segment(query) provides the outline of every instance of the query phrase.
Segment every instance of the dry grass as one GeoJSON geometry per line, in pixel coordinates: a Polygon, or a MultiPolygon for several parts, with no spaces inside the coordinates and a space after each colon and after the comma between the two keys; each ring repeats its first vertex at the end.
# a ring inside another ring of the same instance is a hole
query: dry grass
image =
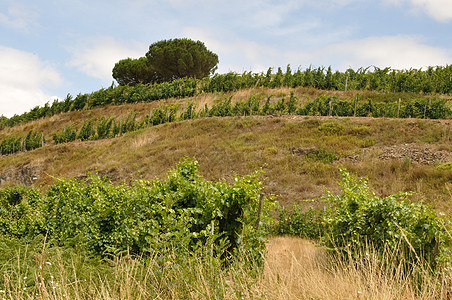
{"type": "Polygon", "coordinates": [[[446,213],[451,211],[450,201],[445,185],[452,180],[452,170],[440,169],[433,165],[405,164],[403,160],[382,160],[378,158],[385,146],[403,147],[409,143],[414,147],[425,147],[425,140],[437,135],[436,142],[428,144],[430,151],[452,152],[448,132],[452,130],[452,121],[442,121],[416,120],[416,129],[410,132],[414,125],[408,120],[335,118],[288,116],[276,117],[249,117],[209,118],[165,124],[126,134],[119,138],[54,145],[50,144],[35,150],[2,157],[0,161],[0,174],[10,174],[10,178],[2,185],[34,182],[36,186],[44,187],[52,183],[54,177],[85,177],[88,171],[97,171],[102,175],[109,177],[115,182],[129,181],[137,178],[149,179],[160,178],[182,158],[187,156],[196,158],[200,163],[200,173],[209,180],[233,180],[233,174],[244,175],[262,167],[265,172],[265,192],[276,195],[283,206],[309,199],[322,197],[326,188],[334,192],[338,189],[337,183],[340,178],[338,168],[345,168],[361,176],[367,176],[372,187],[382,196],[409,190],[416,192],[415,200],[429,203],[446,213]],[[306,157],[300,151],[313,147],[325,149],[340,156],[342,160],[331,163],[306,157]],[[325,135],[318,127],[327,122],[338,123],[343,129],[339,134],[325,135]],[[375,145],[362,149],[363,139],[372,139],[375,145]]]}
{"type": "MultiPolygon", "coordinates": [[[[354,262],[345,260],[333,260],[326,255],[322,249],[314,246],[311,242],[295,238],[279,237],[273,238],[269,246],[269,253],[265,273],[263,286],[268,289],[269,299],[447,299],[447,287],[443,283],[451,280],[451,274],[443,274],[438,278],[434,278],[426,272],[420,274],[425,281],[419,287],[414,281],[413,273],[407,273],[400,264],[391,261],[391,254],[387,254],[383,259],[384,263],[371,250],[354,262]]],[[[422,269],[418,265],[412,268],[422,269]]]]}
{"type": "MultiPolygon", "coordinates": [[[[212,260],[203,255],[190,258],[181,264],[176,262],[168,261],[163,265],[157,260],[150,257],[144,265],[141,259],[127,258],[115,259],[100,267],[85,270],[91,266],[79,256],[72,256],[69,260],[62,251],[43,250],[41,254],[35,254],[35,264],[9,273],[2,274],[4,286],[0,286],[0,298],[5,299],[193,299],[450,299],[448,292],[452,274],[444,272],[438,276],[433,276],[416,265],[412,266],[414,271],[408,272],[392,260],[389,253],[380,258],[370,250],[363,252],[363,256],[354,261],[341,259],[334,259],[310,241],[287,237],[272,237],[268,245],[268,253],[263,272],[255,277],[247,266],[238,262],[226,270],[212,260]],[[33,278],[34,286],[27,286],[30,274],[33,278]],[[422,278],[421,283],[416,283],[416,278],[422,278]]],[[[26,254],[18,254],[18,258],[26,258],[26,254]]]]}
{"type": "MultiPolygon", "coordinates": [[[[209,180],[232,179],[234,173],[244,175],[262,167],[266,171],[265,192],[277,195],[281,204],[287,206],[308,199],[321,197],[326,189],[336,191],[339,178],[338,167],[344,167],[362,176],[366,176],[379,194],[387,195],[404,190],[416,191],[415,200],[431,203],[444,212],[452,212],[445,184],[452,180],[452,170],[437,170],[434,165],[418,165],[412,162],[409,168],[404,168],[403,161],[379,160],[378,156],[383,146],[401,146],[408,144],[415,146],[429,145],[431,151],[442,151],[452,153],[452,120],[405,120],[287,116],[212,118],[166,124],[127,134],[123,137],[105,140],[54,145],[51,135],[69,125],[79,126],[84,120],[103,116],[114,116],[118,119],[123,118],[133,111],[137,113],[139,120],[160,104],[178,104],[182,109],[188,100],[195,103],[198,109],[206,105],[211,106],[216,100],[232,96],[232,102],[247,99],[253,95],[263,103],[271,95],[274,102],[283,97],[288,98],[293,90],[299,102],[304,103],[322,94],[351,99],[355,97],[357,91],[339,92],[300,87],[295,89],[284,88],[280,89],[256,88],[227,93],[202,94],[186,99],[170,99],[148,103],[127,104],[118,106],[108,106],[91,110],[66,113],[14,127],[0,130],[0,139],[11,134],[25,135],[30,129],[44,132],[48,143],[42,148],[0,158],[0,186],[21,183],[44,187],[52,183],[54,177],[84,177],[88,171],[97,171],[116,182],[127,181],[139,178],[152,179],[166,173],[171,168],[183,157],[190,156],[199,160],[202,174],[209,180]],[[331,164],[325,161],[309,159],[298,151],[311,147],[322,148],[341,156],[341,160],[331,164]],[[325,122],[337,124],[343,129],[338,134],[328,135],[318,129],[325,122]],[[356,155],[359,159],[349,159],[356,155]]],[[[361,92],[362,97],[383,96],[372,92],[361,92]]]]}

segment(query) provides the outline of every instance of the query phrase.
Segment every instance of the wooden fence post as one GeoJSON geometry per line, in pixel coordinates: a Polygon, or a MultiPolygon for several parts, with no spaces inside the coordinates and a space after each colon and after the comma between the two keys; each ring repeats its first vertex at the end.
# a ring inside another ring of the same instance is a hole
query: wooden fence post
{"type": "Polygon", "coordinates": [[[261,214],[263,202],[263,195],[260,195],[258,209],[257,214],[257,218],[255,226],[256,230],[258,230],[259,229],[261,214]]]}

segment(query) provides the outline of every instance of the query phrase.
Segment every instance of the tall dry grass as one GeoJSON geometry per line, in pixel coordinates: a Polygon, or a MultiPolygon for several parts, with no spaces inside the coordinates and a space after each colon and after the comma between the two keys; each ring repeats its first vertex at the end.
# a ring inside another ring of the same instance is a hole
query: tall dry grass
{"type": "Polygon", "coordinates": [[[337,258],[326,254],[325,250],[309,241],[291,237],[273,237],[268,244],[266,261],[262,272],[256,272],[257,267],[244,260],[237,261],[228,268],[224,268],[219,260],[209,257],[210,250],[182,259],[178,258],[176,253],[169,254],[163,262],[159,256],[148,258],[134,258],[124,254],[103,262],[93,259],[88,259],[77,253],[67,254],[63,249],[53,250],[45,247],[36,253],[23,251],[1,268],[0,299],[170,299],[450,299],[452,276],[450,269],[435,275],[420,265],[414,265],[408,270],[389,253],[379,256],[371,248],[362,250],[362,255],[354,260],[337,258]],[[31,264],[24,264],[24,260],[31,260],[31,264]]]}
{"type": "Polygon", "coordinates": [[[382,256],[374,252],[370,248],[364,249],[359,257],[354,259],[341,259],[326,255],[323,249],[314,246],[311,242],[297,238],[277,237],[270,242],[267,263],[263,279],[262,286],[268,290],[269,299],[450,299],[452,274],[449,270],[436,276],[420,264],[414,265],[408,271],[402,261],[394,259],[393,253],[386,253],[382,256]]]}

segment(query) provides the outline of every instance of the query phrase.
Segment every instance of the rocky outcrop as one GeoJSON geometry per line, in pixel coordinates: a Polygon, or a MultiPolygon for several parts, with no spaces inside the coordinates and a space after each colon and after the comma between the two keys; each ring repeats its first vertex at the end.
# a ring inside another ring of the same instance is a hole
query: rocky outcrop
{"type": "Polygon", "coordinates": [[[21,165],[13,169],[10,169],[3,171],[0,170],[0,185],[6,183],[18,184],[27,185],[27,186],[31,185],[42,176],[42,171],[40,165],[24,164],[26,165],[21,165]]]}
{"type": "Polygon", "coordinates": [[[452,153],[442,150],[436,150],[431,147],[427,146],[413,146],[409,144],[403,145],[397,145],[393,146],[385,147],[381,149],[381,154],[377,157],[382,160],[399,159],[408,159],[412,162],[420,164],[427,164],[442,163],[447,162],[452,160],[452,153]]]}
{"type": "Polygon", "coordinates": [[[428,165],[439,163],[443,163],[452,161],[452,152],[438,149],[428,144],[424,145],[402,144],[403,145],[383,146],[378,146],[362,149],[360,154],[344,157],[340,160],[343,161],[356,162],[361,161],[364,156],[375,155],[378,160],[402,160],[409,159],[410,162],[419,164],[428,165]]]}

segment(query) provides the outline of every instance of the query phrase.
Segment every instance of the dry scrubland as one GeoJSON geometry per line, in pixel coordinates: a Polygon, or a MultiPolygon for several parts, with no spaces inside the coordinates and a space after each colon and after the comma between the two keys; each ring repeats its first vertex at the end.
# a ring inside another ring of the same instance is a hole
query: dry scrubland
{"type": "MultiPolygon", "coordinates": [[[[55,145],[50,143],[39,149],[0,157],[0,187],[20,183],[45,188],[54,182],[55,177],[70,177],[85,178],[89,172],[96,172],[111,179],[115,183],[130,182],[134,179],[160,179],[184,157],[192,157],[198,159],[200,173],[208,180],[224,179],[231,182],[235,174],[246,175],[261,167],[264,171],[264,193],[275,195],[282,206],[290,207],[294,203],[317,207],[324,205],[321,199],[327,189],[333,192],[339,192],[340,168],[345,169],[356,175],[368,177],[370,185],[381,197],[406,190],[415,192],[411,199],[432,205],[439,212],[452,214],[452,120],[392,119],[285,116],[268,116],[208,118],[164,124],[128,133],[121,137],[87,142],[74,142],[55,145]]],[[[382,258],[368,249],[363,249],[361,257],[356,260],[334,260],[310,241],[288,237],[271,237],[267,247],[267,256],[263,273],[251,275],[250,266],[238,263],[225,270],[207,255],[199,254],[184,264],[182,273],[170,264],[155,268],[159,263],[150,260],[144,263],[124,253],[106,264],[68,250],[47,248],[41,243],[21,249],[1,270],[15,270],[8,273],[1,272],[6,285],[0,293],[9,293],[11,299],[177,299],[184,297],[195,299],[450,299],[445,282],[452,281],[451,274],[446,272],[434,278],[420,265],[413,265],[413,271],[407,273],[403,266],[391,260],[391,252],[382,258]],[[42,284],[36,290],[25,292],[29,268],[37,270],[32,275],[42,284]],[[412,278],[425,278],[418,283],[412,278]],[[21,283],[9,286],[8,282],[21,283]]],[[[162,103],[184,103],[186,99],[170,99],[159,102],[115,106],[65,113],[0,131],[0,138],[13,134],[25,134],[31,129],[44,132],[49,142],[53,133],[71,124],[80,125],[87,119],[100,116],[125,116],[133,110],[141,117],[162,103]]],[[[353,99],[354,92],[329,92],[306,88],[291,89],[249,89],[231,94],[234,102],[254,95],[263,99],[273,94],[275,102],[294,91],[298,101],[303,102],[324,94],[353,99]]],[[[200,108],[212,104],[224,95],[203,94],[190,99],[200,108]]]]}

